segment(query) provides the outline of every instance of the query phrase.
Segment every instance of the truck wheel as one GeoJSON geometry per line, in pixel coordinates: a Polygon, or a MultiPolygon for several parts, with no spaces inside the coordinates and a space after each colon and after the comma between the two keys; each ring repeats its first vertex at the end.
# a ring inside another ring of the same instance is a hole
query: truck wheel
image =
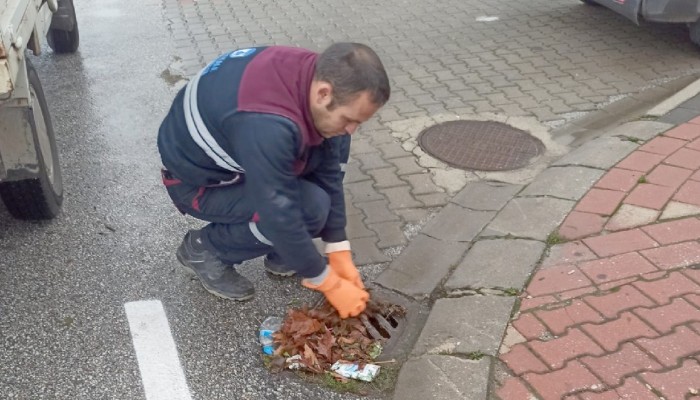
{"type": "Polygon", "coordinates": [[[52,23],[47,35],[47,40],[50,47],[55,53],[73,53],[78,49],[79,43],[79,32],[74,5],[72,0],[58,0],[58,9],[52,18],[52,23]]]}
{"type": "Polygon", "coordinates": [[[57,147],[49,111],[41,84],[35,69],[27,59],[26,61],[29,85],[32,99],[32,107],[27,110],[26,117],[31,127],[37,156],[38,171],[34,178],[0,183],[0,195],[10,214],[18,219],[31,220],[51,219],[58,214],[63,198],[63,186],[59,163],[57,147]]]}

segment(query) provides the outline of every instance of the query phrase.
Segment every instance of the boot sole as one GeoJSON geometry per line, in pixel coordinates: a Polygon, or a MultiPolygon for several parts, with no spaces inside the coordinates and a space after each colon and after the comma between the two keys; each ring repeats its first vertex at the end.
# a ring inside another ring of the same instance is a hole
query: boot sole
{"type": "Polygon", "coordinates": [[[296,274],[295,273],[294,271],[284,272],[277,272],[266,268],[266,272],[272,275],[278,276],[281,277],[290,277],[296,274]]]}
{"type": "Polygon", "coordinates": [[[180,252],[179,248],[177,252],[176,250],[176,257],[180,265],[184,271],[188,273],[188,274],[197,277],[196,273],[183,259],[180,252]]]}
{"type": "Polygon", "coordinates": [[[245,301],[253,298],[255,293],[254,292],[248,295],[243,296],[239,297],[232,297],[224,295],[206,286],[203,281],[201,281],[196,273],[187,263],[183,261],[179,251],[175,253],[182,270],[193,279],[196,278],[200,283],[205,290],[219,298],[236,301],[245,301]]]}
{"type": "Polygon", "coordinates": [[[199,283],[202,283],[202,287],[207,291],[213,295],[215,296],[223,299],[236,301],[241,302],[252,299],[254,297],[254,293],[241,297],[230,297],[220,294],[220,293],[210,289],[201,282],[199,283]]]}
{"type": "Polygon", "coordinates": [[[296,272],[292,270],[288,270],[282,271],[274,270],[268,267],[268,262],[266,258],[263,263],[266,272],[272,275],[282,277],[288,277],[292,276],[296,274],[296,272]]]}

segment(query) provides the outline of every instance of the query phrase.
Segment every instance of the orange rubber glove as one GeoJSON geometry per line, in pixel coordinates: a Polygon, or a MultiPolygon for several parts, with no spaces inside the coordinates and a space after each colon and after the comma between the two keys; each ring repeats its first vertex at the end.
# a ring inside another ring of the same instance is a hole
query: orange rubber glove
{"type": "Polygon", "coordinates": [[[325,249],[329,262],[331,268],[343,278],[351,282],[360,289],[364,289],[365,287],[360,274],[352,260],[352,255],[350,249],[350,245],[349,241],[342,241],[344,242],[331,243],[327,243],[325,249]]]}
{"type": "Polygon", "coordinates": [[[357,316],[366,308],[366,304],[369,299],[369,294],[364,290],[357,287],[350,282],[340,277],[332,268],[328,267],[325,279],[320,284],[315,285],[308,279],[302,280],[302,285],[310,289],[322,292],[328,301],[338,312],[341,318],[345,318],[357,316]]]}

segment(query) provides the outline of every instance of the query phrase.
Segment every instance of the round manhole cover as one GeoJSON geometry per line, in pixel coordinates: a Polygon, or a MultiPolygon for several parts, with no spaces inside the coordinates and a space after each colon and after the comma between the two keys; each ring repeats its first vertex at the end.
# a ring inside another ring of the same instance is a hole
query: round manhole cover
{"type": "Polygon", "coordinates": [[[425,152],[449,165],[457,168],[490,171],[512,170],[524,167],[531,163],[533,159],[542,154],[545,148],[541,141],[524,131],[512,127],[503,123],[491,121],[450,121],[427,128],[418,137],[419,144],[425,152]]]}

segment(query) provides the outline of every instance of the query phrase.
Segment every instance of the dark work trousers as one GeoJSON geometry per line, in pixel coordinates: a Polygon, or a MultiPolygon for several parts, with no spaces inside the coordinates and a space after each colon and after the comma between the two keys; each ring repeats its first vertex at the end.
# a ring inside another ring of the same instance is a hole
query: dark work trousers
{"type": "MultiPolygon", "coordinates": [[[[257,239],[251,231],[250,223],[255,212],[255,203],[243,195],[245,182],[219,187],[199,187],[165,179],[168,193],[179,210],[196,218],[210,222],[202,231],[202,237],[205,247],[212,249],[225,264],[238,264],[246,260],[258,257],[272,252],[273,248],[257,239]]],[[[300,178],[300,190],[303,220],[311,237],[316,237],[324,227],[330,210],[330,196],[316,184],[300,178]]],[[[269,256],[276,263],[284,263],[273,253],[269,256]]]]}
{"type": "MultiPolygon", "coordinates": [[[[267,254],[272,261],[278,264],[285,264],[273,250],[273,247],[258,240],[251,230],[250,223],[256,210],[254,202],[244,195],[245,176],[240,183],[223,186],[201,187],[186,184],[170,176],[168,172],[164,171],[163,180],[170,196],[176,206],[181,212],[211,223],[202,229],[202,237],[205,247],[214,252],[224,263],[232,265],[267,254]]],[[[330,197],[321,187],[300,177],[300,201],[303,219],[309,233],[313,237],[317,237],[325,225],[330,209],[330,197]]],[[[344,135],[341,140],[341,164],[346,164],[349,157],[350,143],[350,135],[344,135]]]]}

